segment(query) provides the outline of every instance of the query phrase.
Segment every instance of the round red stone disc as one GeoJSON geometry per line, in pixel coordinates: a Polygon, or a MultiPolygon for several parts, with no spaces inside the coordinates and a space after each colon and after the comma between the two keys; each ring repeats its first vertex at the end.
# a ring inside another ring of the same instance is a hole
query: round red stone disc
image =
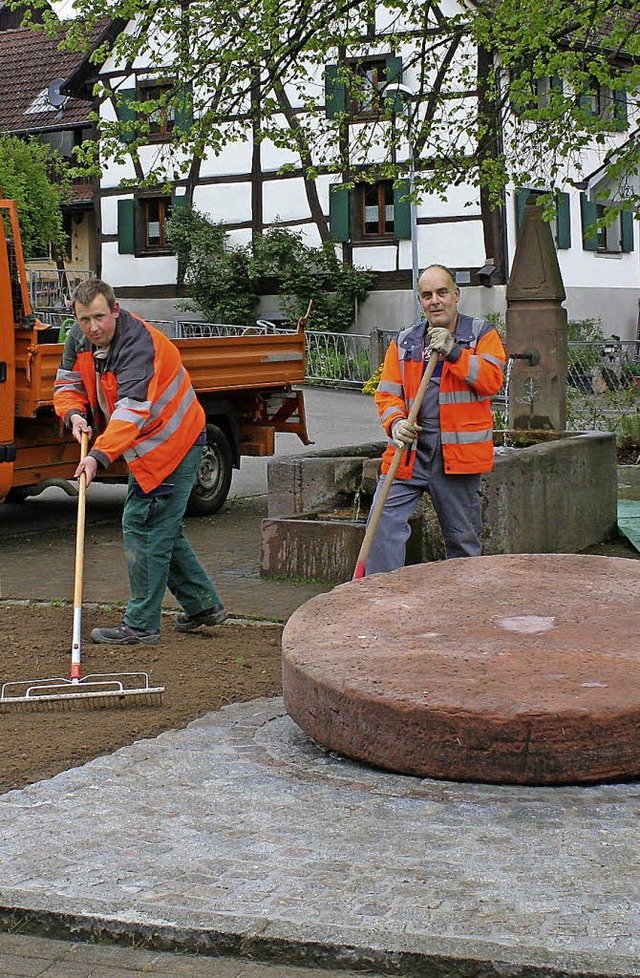
{"type": "Polygon", "coordinates": [[[423,564],[345,584],[304,604],[288,621],[283,635],[283,682],[285,705],[291,717],[307,734],[333,751],[400,773],[441,779],[518,784],[562,784],[640,776],[640,562],[631,559],[548,554],[491,556],[423,564]]]}

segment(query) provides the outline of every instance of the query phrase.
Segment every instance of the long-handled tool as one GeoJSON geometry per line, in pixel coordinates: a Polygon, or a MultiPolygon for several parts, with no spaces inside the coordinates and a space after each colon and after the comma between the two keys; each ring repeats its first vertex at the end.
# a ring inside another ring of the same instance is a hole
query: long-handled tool
{"type": "MultiPolygon", "coordinates": [[[[361,545],[352,579],[357,580],[365,577],[367,560],[375,537],[384,506],[403,455],[407,450],[407,446],[397,447],[382,488],[376,500],[375,505],[370,514],[369,520],[363,541],[361,545]]],[[[438,360],[438,352],[433,352],[427,365],[410,411],[408,417],[409,422],[415,423],[430,380],[438,360]]]]}
{"type": "MultiPolygon", "coordinates": [[[[149,674],[144,672],[91,674],[81,679],[81,634],[86,492],[86,477],[83,472],[78,479],[78,504],[75,559],[73,623],[70,678],[55,678],[5,682],[0,689],[0,709],[49,710],[53,709],[68,710],[76,708],[97,709],[117,707],[160,705],[165,687],[151,687],[149,674]]],[[[81,461],[86,456],[88,447],[88,436],[83,432],[81,444],[81,461]]]]}

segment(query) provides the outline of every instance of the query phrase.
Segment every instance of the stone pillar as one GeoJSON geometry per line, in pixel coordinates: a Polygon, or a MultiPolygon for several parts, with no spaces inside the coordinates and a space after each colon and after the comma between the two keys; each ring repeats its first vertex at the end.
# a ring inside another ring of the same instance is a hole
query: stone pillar
{"type": "Polygon", "coordinates": [[[507,353],[510,357],[508,395],[508,426],[513,429],[539,429],[563,431],[566,427],[567,325],[567,312],[561,305],[566,297],[550,226],[542,218],[542,211],[532,193],[525,207],[522,225],[507,289],[506,338],[507,353]]]}

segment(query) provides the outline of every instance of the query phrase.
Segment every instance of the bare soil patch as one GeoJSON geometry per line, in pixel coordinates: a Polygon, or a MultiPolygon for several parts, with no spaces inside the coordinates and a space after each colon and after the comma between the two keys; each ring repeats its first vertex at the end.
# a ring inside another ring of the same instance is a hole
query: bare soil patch
{"type": "MultiPolygon", "coordinates": [[[[227,624],[190,634],[177,633],[172,615],[164,615],[160,641],[157,645],[97,646],[88,637],[92,626],[118,624],[118,613],[97,609],[83,609],[83,673],[149,671],[152,685],[166,687],[161,706],[91,710],[0,711],[0,792],[26,786],[141,739],[154,737],[166,730],[183,727],[192,720],[226,704],[281,694],[281,625],[227,624]]],[[[2,603],[0,634],[0,682],[69,676],[73,614],[71,607],[36,604],[23,605],[2,603]]]]}

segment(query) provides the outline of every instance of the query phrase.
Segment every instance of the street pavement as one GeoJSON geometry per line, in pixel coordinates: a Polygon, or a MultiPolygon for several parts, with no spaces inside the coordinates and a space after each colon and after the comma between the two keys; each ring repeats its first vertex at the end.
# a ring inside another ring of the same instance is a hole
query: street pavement
{"type": "MultiPolygon", "coordinates": [[[[260,521],[267,516],[267,458],[246,458],[234,476],[228,501],[215,516],[187,520],[186,532],[201,561],[214,580],[228,612],[236,618],[284,621],[305,601],[330,587],[316,582],[269,580],[260,577],[260,521]]],[[[73,601],[76,501],[56,487],[22,503],[0,505],[0,599],[73,601]]],[[[83,597],[84,604],[124,604],[129,596],[128,579],[119,523],[126,488],[118,486],[90,485],[87,494],[83,597]]],[[[372,398],[358,392],[308,388],[305,392],[311,446],[305,447],[296,436],[285,434],[277,436],[278,457],[379,441],[383,435],[372,398]]],[[[167,593],[166,607],[177,608],[175,600],[167,593]]]]}
{"type": "MultiPolygon", "coordinates": [[[[0,796],[0,925],[0,976],[46,975],[50,978],[128,978],[150,974],[210,978],[330,978],[358,973],[443,978],[605,978],[640,976],[639,846],[640,787],[637,783],[543,788],[465,784],[407,777],[375,770],[336,755],[309,740],[286,714],[281,698],[232,705],[152,740],[141,741],[48,780],[0,796]]],[[[283,621],[311,596],[327,588],[307,582],[266,581],[259,577],[259,525],[266,506],[257,468],[216,518],[189,521],[188,531],[235,617],[283,621]]],[[[2,596],[7,600],[68,600],[72,593],[73,509],[63,501],[50,525],[47,500],[41,497],[23,505],[32,515],[20,530],[8,517],[0,527],[2,596]]],[[[127,598],[116,500],[92,506],[85,566],[89,599],[101,604],[127,598]]],[[[377,421],[369,431],[371,401],[358,394],[314,390],[308,399],[311,429],[320,449],[378,439],[377,421]]]]}

